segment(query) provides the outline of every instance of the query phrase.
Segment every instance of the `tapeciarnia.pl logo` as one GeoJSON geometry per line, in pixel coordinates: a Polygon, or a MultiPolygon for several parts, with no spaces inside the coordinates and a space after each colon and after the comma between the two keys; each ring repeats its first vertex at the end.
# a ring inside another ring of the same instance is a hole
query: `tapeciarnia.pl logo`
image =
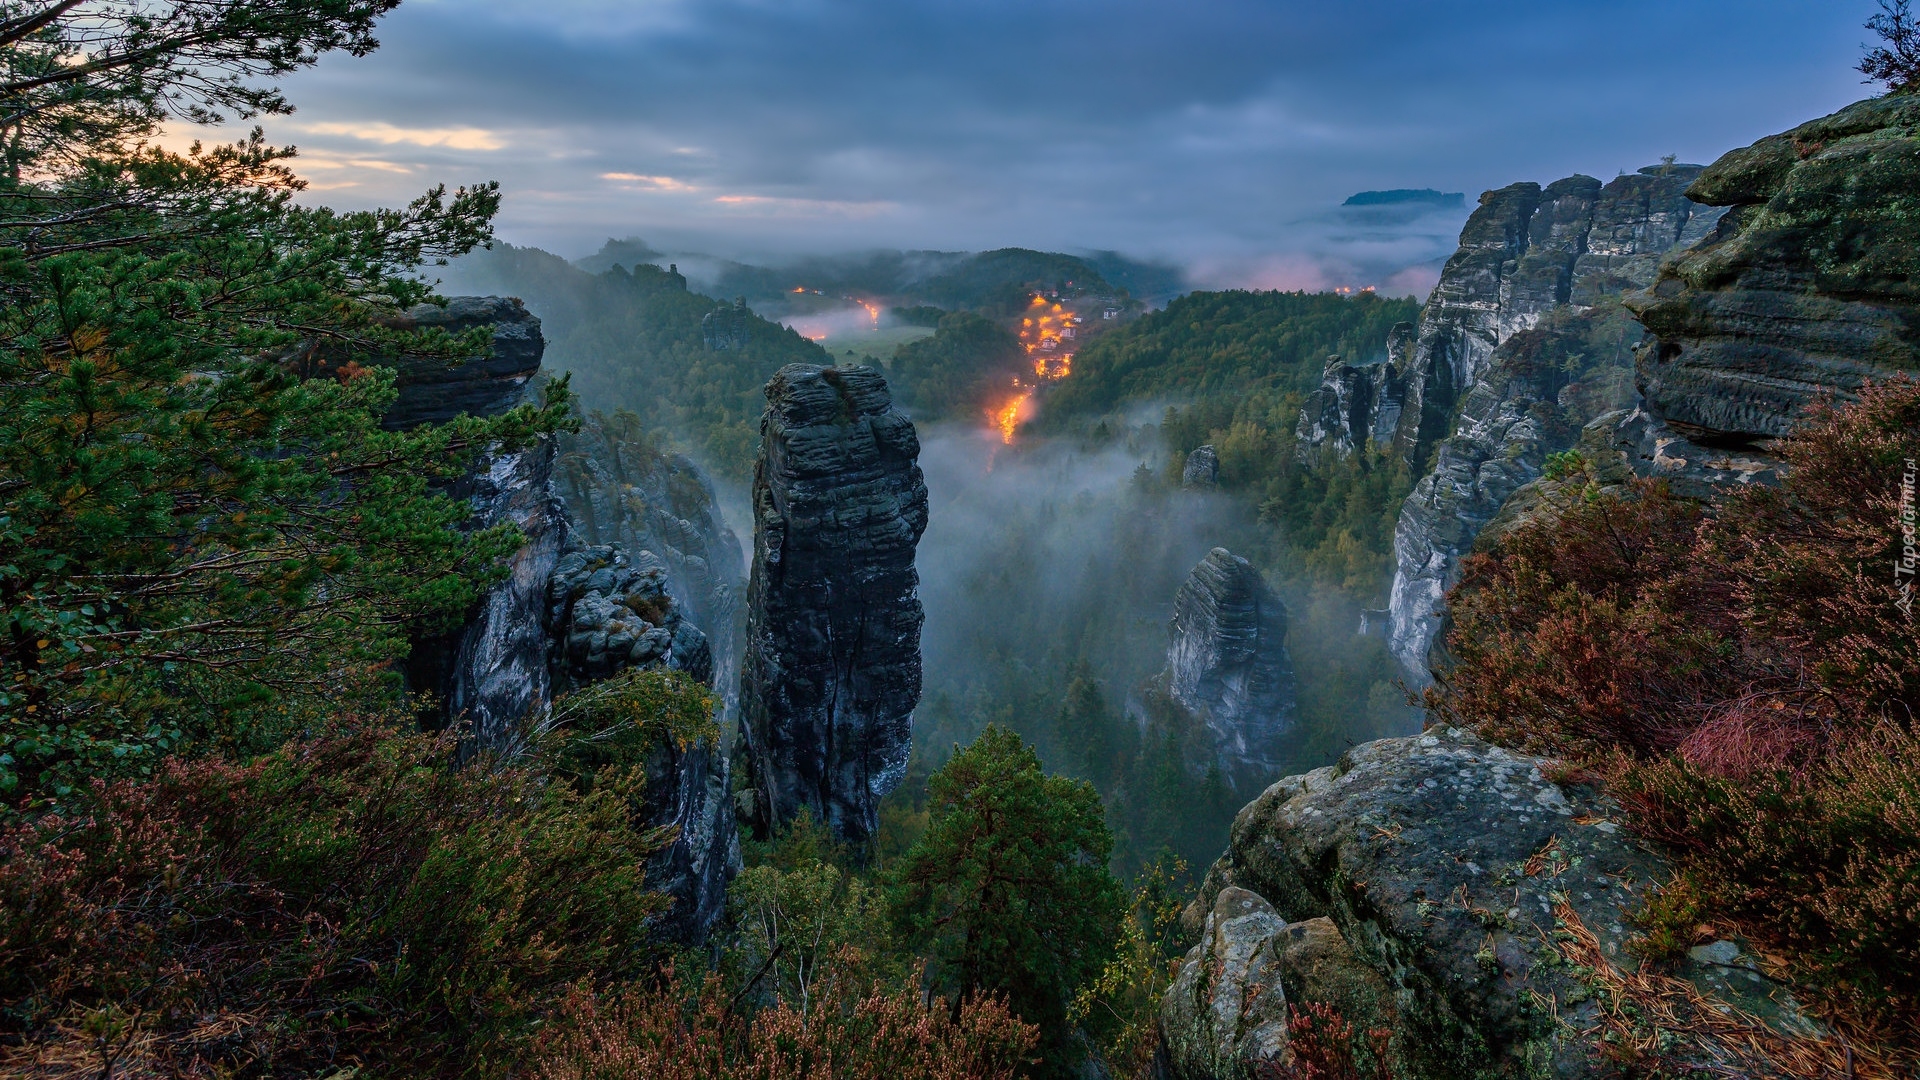
{"type": "Polygon", "coordinates": [[[1920,473],[1915,459],[1906,459],[1900,487],[1900,507],[1899,520],[1902,544],[1901,556],[1895,561],[1895,581],[1899,595],[1896,605],[1910,622],[1913,616],[1913,583],[1920,554],[1916,549],[1916,516],[1915,497],[1916,475],[1920,473]]]}

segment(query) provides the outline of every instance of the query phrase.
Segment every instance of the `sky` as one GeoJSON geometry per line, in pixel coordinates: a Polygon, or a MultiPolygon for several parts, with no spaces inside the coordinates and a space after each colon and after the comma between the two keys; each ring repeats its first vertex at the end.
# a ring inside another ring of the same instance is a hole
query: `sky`
{"type": "Polygon", "coordinates": [[[382,49],[363,59],[336,55],[282,83],[299,112],[265,123],[270,139],[298,145],[312,200],[348,208],[402,202],[432,184],[498,180],[504,189],[499,238],[580,257],[609,237],[641,236],[658,248],[757,260],[874,248],[1111,250],[1181,263],[1198,284],[1301,288],[1375,284],[1411,294],[1431,280],[1466,210],[1360,221],[1338,204],[1359,190],[1419,187],[1466,193],[1582,172],[1605,179],[1672,155],[1697,163],[1869,95],[1854,70],[1873,0],[1384,0],[1370,4],[1261,0],[408,0],[381,25],[382,49]]]}

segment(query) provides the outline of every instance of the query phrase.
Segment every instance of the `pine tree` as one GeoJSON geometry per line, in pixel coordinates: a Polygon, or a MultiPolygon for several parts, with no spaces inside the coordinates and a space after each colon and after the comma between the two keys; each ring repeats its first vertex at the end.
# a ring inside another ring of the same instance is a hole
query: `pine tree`
{"type": "Polygon", "coordinates": [[[1127,899],[1106,868],[1112,842],[1098,795],[1090,783],[1044,774],[1037,754],[1009,729],[991,724],[973,744],[955,755],[930,781],[928,831],[889,876],[889,906],[896,926],[907,940],[939,964],[935,974],[953,994],[954,1011],[982,995],[1005,995],[1019,1016],[1042,1027],[1048,1070],[1063,1073],[1079,1056],[1068,1030],[1067,1012],[1077,990],[1098,976],[1118,939],[1127,899]]]}
{"type": "Polygon", "coordinates": [[[311,63],[326,50],[369,51],[372,23],[397,0],[163,0],[138,4],[50,1],[0,4],[0,501],[0,795],[24,805],[62,797],[91,777],[150,770],[156,756],[190,747],[271,745],[276,733],[326,714],[352,694],[393,695],[387,664],[403,653],[407,630],[463,611],[518,540],[507,530],[460,532],[467,510],[433,485],[463,472],[488,448],[519,444],[564,423],[564,408],[520,408],[503,417],[395,433],[378,424],[394,396],[390,358],[416,355],[454,363],[485,348],[484,332],[460,338],[396,331],[394,314],[430,296],[413,269],[488,241],[496,187],[430,191],[406,208],[343,214],[293,203],[302,183],[259,133],[237,144],[173,155],[141,143],[165,117],[204,121],[288,111],[266,79],[311,63]],[[332,361],[325,371],[292,362],[319,353],[332,361]]]}

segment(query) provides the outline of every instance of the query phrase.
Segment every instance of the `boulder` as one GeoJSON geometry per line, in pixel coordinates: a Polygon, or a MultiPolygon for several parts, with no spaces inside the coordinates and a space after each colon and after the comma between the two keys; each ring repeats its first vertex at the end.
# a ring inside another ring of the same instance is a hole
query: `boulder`
{"type": "Polygon", "coordinates": [[[1218,484],[1219,460],[1216,448],[1210,445],[1204,445],[1190,452],[1185,461],[1182,473],[1182,486],[1188,488],[1211,488],[1218,484]]]}
{"type": "Polygon", "coordinates": [[[879,801],[903,778],[911,747],[912,716],[921,692],[920,630],[924,620],[913,557],[927,521],[927,490],[917,460],[919,445],[913,424],[894,407],[884,376],[874,368],[794,364],[782,368],[767,385],[761,452],[754,479],[755,533],[748,597],[747,642],[742,673],[740,743],[734,759],[747,771],[745,806],[761,836],[806,809],[857,849],[876,831],[879,801]]]}
{"type": "MultiPolygon", "coordinates": [[[[1434,1080],[1506,1076],[1591,1077],[1610,1075],[1611,1065],[1587,1037],[1596,1007],[1582,975],[1567,964],[1554,944],[1562,903],[1594,933],[1605,955],[1625,962],[1632,917],[1648,890],[1672,877],[1668,859],[1633,838],[1618,823],[1618,807],[1594,788],[1555,782],[1552,762],[1502,749],[1457,729],[1434,728],[1421,735],[1354,746],[1337,764],[1278,781],[1237,815],[1227,853],[1212,867],[1182,923],[1196,931],[1229,888],[1269,897],[1277,915],[1296,922],[1327,917],[1361,963],[1390,987],[1401,1076],[1434,1080]]],[[[1783,1031],[1809,1023],[1785,988],[1744,967],[1731,979],[1720,960],[1687,958],[1677,972],[1706,992],[1758,1014],[1772,1014],[1783,1031]]]]}
{"type": "Polygon", "coordinates": [[[1206,917],[1201,942],[1190,950],[1162,1000],[1160,1019],[1162,1074],[1176,1080],[1249,1080],[1260,1063],[1285,1063],[1288,1059],[1287,1003],[1275,943],[1288,926],[1265,899],[1245,889],[1230,887],[1220,890],[1206,917]]]}

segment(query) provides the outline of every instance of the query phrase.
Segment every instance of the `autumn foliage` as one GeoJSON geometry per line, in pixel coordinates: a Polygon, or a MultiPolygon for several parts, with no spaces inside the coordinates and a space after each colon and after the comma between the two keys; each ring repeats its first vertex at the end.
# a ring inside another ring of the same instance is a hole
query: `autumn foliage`
{"type": "Polygon", "coordinates": [[[1510,744],[1567,758],[1608,775],[1637,829],[1680,852],[1688,889],[1705,898],[1707,911],[1781,957],[1831,1016],[1920,1048],[1920,817],[1920,645],[1896,562],[1902,554],[1901,510],[1920,451],[1920,381],[1902,378],[1864,388],[1857,404],[1817,409],[1802,429],[1775,448],[1788,465],[1781,485],[1744,488],[1709,506],[1683,500],[1655,481],[1614,489],[1569,484],[1553,519],[1513,531],[1492,553],[1471,558],[1452,601],[1455,623],[1448,642],[1458,664],[1427,700],[1444,718],[1510,744]]]}
{"type": "Polygon", "coordinates": [[[843,981],[806,1008],[784,999],[754,1015],[736,1008],[718,976],[710,976],[695,990],[672,971],[659,985],[601,998],[582,990],[570,996],[551,1030],[539,1040],[537,1075],[540,1080],[1012,1080],[1029,1063],[1039,1031],[1012,1014],[1002,999],[981,994],[956,1010],[909,987],[888,990],[877,983],[862,992],[843,981]]]}

